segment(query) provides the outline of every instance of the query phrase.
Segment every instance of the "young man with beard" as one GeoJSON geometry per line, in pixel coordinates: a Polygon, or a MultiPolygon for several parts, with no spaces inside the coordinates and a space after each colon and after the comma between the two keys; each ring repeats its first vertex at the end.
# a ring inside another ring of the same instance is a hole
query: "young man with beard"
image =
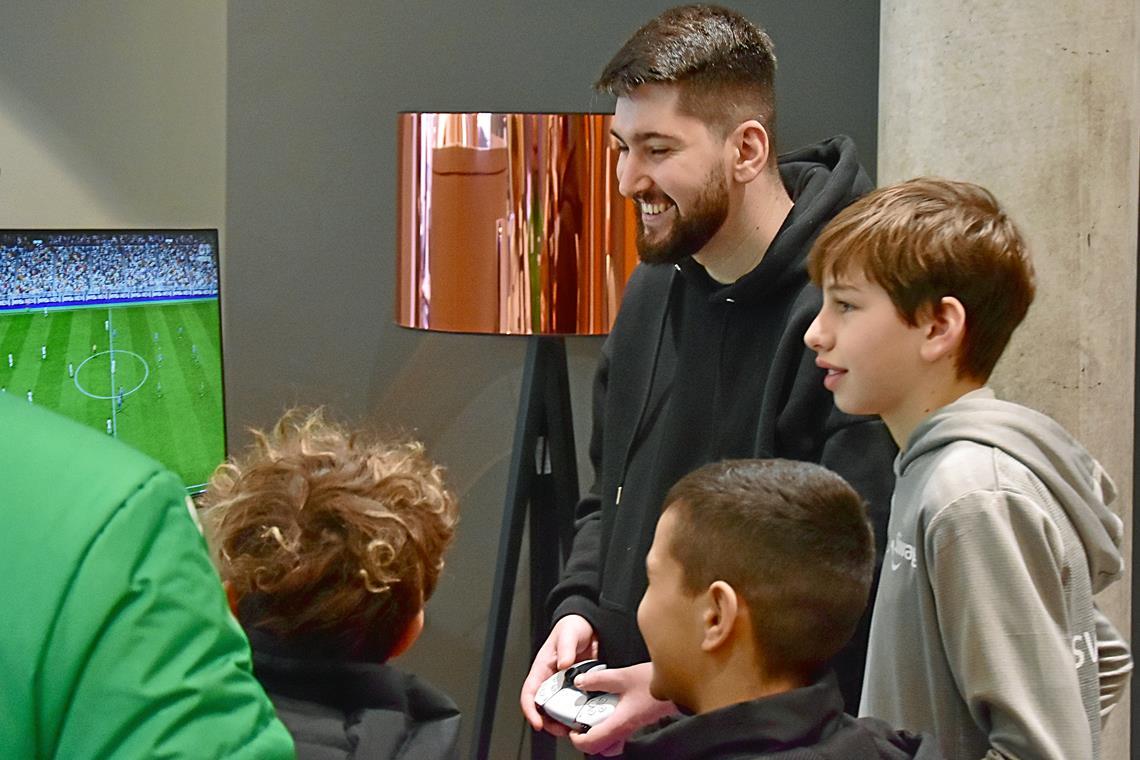
{"type": "MultiPolygon", "coordinates": [[[[565,734],[565,729],[541,715],[532,702],[538,686],[555,671],[597,653],[610,667],[581,676],[584,687],[622,693],[621,703],[611,718],[586,734],[572,734],[573,744],[585,752],[617,752],[629,733],[674,709],[649,695],[651,668],[634,616],[646,583],[644,564],[665,493],[679,478],[708,462],[726,458],[777,457],[822,463],[845,477],[869,503],[879,545],[883,544],[894,447],[881,423],[843,415],[835,409],[801,337],[820,306],[820,292],[809,283],[803,262],[816,235],[828,220],[871,187],[849,139],[838,137],[775,159],[774,54],[769,36],[737,13],[710,6],[687,6],[667,11],[636,32],[605,69],[596,87],[618,98],[611,132],[619,148],[618,189],[640,206],[638,249],[643,262],[628,284],[619,316],[603,349],[596,380],[591,454],[597,475],[594,486],[581,503],[573,549],[562,580],[550,598],[555,626],[535,659],[519,700],[532,727],[565,734]]],[[[849,710],[857,704],[865,653],[866,620],[851,644],[834,662],[849,710]]]]}

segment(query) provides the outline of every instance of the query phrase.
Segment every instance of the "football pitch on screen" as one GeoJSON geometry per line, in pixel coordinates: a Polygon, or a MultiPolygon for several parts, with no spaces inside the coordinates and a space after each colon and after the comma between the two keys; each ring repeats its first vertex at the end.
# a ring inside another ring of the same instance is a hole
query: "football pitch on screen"
{"type": "Polygon", "coordinates": [[[0,384],[6,393],[26,397],[30,391],[32,401],[115,437],[157,459],[179,475],[188,487],[203,484],[225,455],[218,303],[216,299],[188,301],[0,312],[0,384]]]}

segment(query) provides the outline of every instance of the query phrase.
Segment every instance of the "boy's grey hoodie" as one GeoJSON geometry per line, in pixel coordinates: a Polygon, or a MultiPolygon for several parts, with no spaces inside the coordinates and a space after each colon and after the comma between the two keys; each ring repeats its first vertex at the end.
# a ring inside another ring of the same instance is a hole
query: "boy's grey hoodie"
{"type": "Polygon", "coordinates": [[[1114,484],[1096,460],[1054,420],[1029,408],[995,399],[990,389],[983,387],[938,410],[919,425],[895,461],[896,482],[880,588],[875,601],[861,711],[901,728],[934,733],[948,758],[1095,758],[1099,756],[1101,718],[1122,694],[1132,666],[1129,649],[1095,606],[1093,596],[1122,575],[1122,522],[1107,506],[1116,496],[1114,484]]]}

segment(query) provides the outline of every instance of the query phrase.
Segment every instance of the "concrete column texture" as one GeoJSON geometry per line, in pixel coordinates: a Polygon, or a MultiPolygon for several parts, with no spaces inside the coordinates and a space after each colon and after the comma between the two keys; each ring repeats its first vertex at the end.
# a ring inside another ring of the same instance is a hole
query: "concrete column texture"
{"type": "MultiPolygon", "coordinates": [[[[981,183],[996,195],[1031,243],[1038,280],[1037,299],[998,366],[992,383],[999,395],[1049,413],[1078,437],[1112,474],[1121,494],[1116,506],[1125,522],[1127,577],[1102,594],[1099,603],[1128,638],[1131,610],[1132,524],[1138,185],[1140,177],[1140,57],[1137,0],[1019,0],[1012,2],[885,0],[881,4],[879,146],[879,183],[884,185],[917,176],[932,175],[981,183]]],[[[1107,721],[1101,756],[1112,760],[1129,758],[1129,705],[1127,698],[1107,721]]]]}

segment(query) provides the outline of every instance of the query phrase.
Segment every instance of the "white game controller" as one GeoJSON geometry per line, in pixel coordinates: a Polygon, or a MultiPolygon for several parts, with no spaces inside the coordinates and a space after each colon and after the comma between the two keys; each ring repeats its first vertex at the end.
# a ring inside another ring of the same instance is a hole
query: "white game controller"
{"type": "Polygon", "coordinates": [[[552,675],[540,686],[535,695],[536,706],[548,716],[576,731],[585,732],[610,716],[620,700],[619,695],[603,692],[585,692],[572,685],[577,676],[594,669],[605,668],[604,664],[597,660],[585,660],[552,675]]]}

